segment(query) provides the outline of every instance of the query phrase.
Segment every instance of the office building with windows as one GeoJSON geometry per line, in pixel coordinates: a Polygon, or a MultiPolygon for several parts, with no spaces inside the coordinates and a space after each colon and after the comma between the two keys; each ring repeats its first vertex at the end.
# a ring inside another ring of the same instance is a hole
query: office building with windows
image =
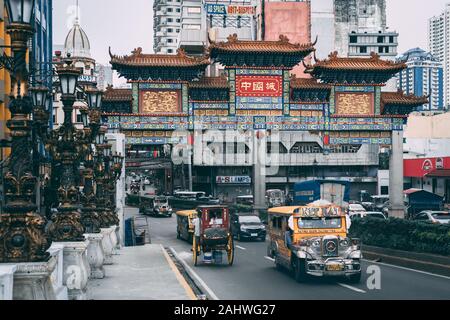
{"type": "Polygon", "coordinates": [[[374,52],[385,58],[394,58],[397,56],[398,38],[398,32],[389,31],[386,21],[386,0],[334,0],[335,28],[335,39],[336,49],[341,56],[358,57],[368,56],[374,52]]]}
{"type": "Polygon", "coordinates": [[[420,107],[418,111],[444,111],[444,73],[442,65],[431,53],[419,48],[415,48],[410,50],[409,50],[399,57],[399,60],[405,61],[407,65],[407,69],[403,70],[398,76],[398,88],[408,94],[413,94],[417,96],[430,96],[428,103],[420,107]]]}
{"type": "Polygon", "coordinates": [[[155,0],[153,5],[154,13],[154,52],[157,54],[175,54],[179,45],[178,40],[181,29],[181,16],[182,0],[155,0]]]}
{"type": "Polygon", "coordinates": [[[450,3],[445,6],[444,11],[440,15],[429,18],[429,48],[432,55],[442,63],[444,75],[444,99],[445,109],[448,109],[450,105],[450,42],[449,38],[450,36],[450,3]]]}

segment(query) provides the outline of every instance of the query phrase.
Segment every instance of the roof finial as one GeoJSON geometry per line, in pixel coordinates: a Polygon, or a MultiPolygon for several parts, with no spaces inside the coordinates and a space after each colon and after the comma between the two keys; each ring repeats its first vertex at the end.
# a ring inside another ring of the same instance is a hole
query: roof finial
{"type": "Polygon", "coordinates": [[[75,23],[73,24],[78,25],[79,25],[79,0],[76,0],[76,12],[75,23]]]}

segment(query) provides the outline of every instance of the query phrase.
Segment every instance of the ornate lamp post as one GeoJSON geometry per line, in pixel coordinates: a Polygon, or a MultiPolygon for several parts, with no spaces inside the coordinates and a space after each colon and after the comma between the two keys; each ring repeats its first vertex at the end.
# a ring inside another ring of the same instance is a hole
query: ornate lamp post
{"type": "Polygon", "coordinates": [[[26,62],[27,45],[34,32],[31,22],[34,16],[34,0],[7,0],[5,2],[11,23],[7,27],[7,32],[11,37],[11,46],[13,53],[12,57],[4,56],[0,58],[0,66],[10,71],[12,86],[11,99],[9,106],[11,113],[11,119],[6,123],[11,132],[11,155],[8,161],[8,169],[4,177],[5,204],[0,219],[0,262],[18,263],[25,262],[41,262],[47,260],[48,256],[47,250],[49,246],[44,230],[46,222],[44,218],[37,214],[36,197],[37,178],[32,174],[31,143],[31,137],[32,122],[29,117],[33,107],[31,99],[28,95],[28,72],[26,62]]]}
{"type": "Polygon", "coordinates": [[[110,186],[111,182],[110,179],[111,175],[110,170],[111,166],[110,162],[111,158],[111,151],[112,145],[108,144],[106,137],[105,137],[107,129],[105,126],[99,129],[99,133],[96,138],[96,148],[95,175],[96,187],[97,207],[101,212],[100,216],[102,221],[101,228],[108,228],[119,223],[118,219],[114,211],[111,207],[110,194],[110,186]]]}
{"type": "Polygon", "coordinates": [[[94,173],[94,151],[92,147],[92,144],[99,133],[100,127],[100,111],[103,92],[94,88],[89,88],[85,90],[87,97],[89,108],[85,107],[80,109],[82,119],[84,128],[88,128],[90,138],[87,142],[86,147],[88,151],[84,160],[84,169],[81,171],[84,179],[84,186],[81,201],[83,206],[82,211],[82,223],[85,228],[87,233],[99,233],[101,225],[100,213],[98,212],[96,200],[94,173]]]}
{"type": "Polygon", "coordinates": [[[51,154],[53,159],[59,167],[57,173],[59,178],[57,194],[59,204],[58,209],[58,213],[52,217],[53,224],[49,227],[49,234],[53,241],[65,242],[70,241],[83,241],[85,229],[81,223],[81,216],[79,204],[80,193],[78,187],[77,178],[80,176],[78,170],[82,155],[86,153],[86,147],[88,138],[86,132],[75,127],[72,120],[73,106],[76,99],[76,93],[78,78],[81,73],[80,70],[72,65],[72,61],[67,60],[65,66],[57,66],[57,72],[59,77],[61,93],[61,99],[63,103],[64,118],[64,122],[61,127],[51,132],[46,144],[51,154]]]}

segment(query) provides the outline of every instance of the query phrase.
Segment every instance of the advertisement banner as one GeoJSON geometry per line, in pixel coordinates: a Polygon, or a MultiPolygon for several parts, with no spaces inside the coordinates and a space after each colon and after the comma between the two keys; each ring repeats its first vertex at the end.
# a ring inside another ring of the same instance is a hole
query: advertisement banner
{"type": "Polygon", "coordinates": [[[223,4],[206,4],[206,10],[208,15],[237,15],[242,16],[249,15],[253,15],[257,12],[256,11],[255,7],[251,6],[229,5],[228,6],[223,4]]]}

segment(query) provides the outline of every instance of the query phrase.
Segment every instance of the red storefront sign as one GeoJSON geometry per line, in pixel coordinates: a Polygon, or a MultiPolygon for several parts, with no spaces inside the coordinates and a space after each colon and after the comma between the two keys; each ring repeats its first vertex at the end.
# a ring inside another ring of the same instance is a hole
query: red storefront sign
{"type": "Polygon", "coordinates": [[[438,158],[430,158],[412,159],[408,159],[404,160],[404,176],[407,177],[418,178],[422,178],[439,170],[450,170],[450,157],[442,157],[438,158]]]}
{"type": "Polygon", "coordinates": [[[281,97],[283,93],[283,87],[282,85],[283,81],[281,76],[236,76],[236,95],[240,97],[281,97]]]}

